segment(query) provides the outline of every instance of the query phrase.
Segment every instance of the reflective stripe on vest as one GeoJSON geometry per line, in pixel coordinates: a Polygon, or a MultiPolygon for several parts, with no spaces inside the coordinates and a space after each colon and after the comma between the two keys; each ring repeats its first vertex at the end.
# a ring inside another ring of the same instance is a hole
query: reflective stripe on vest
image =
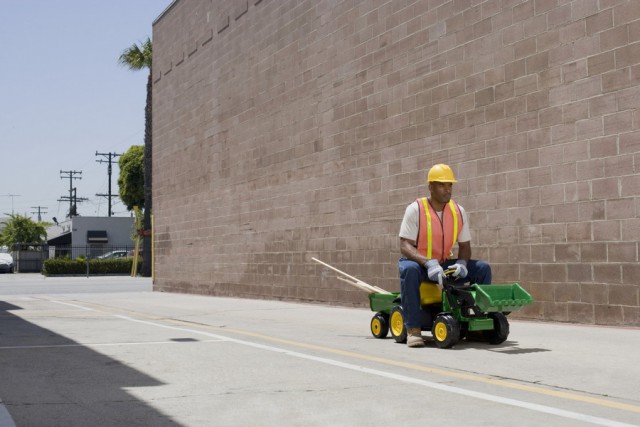
{"type": "Polygon", "coordinates": [[[430,259],[436,258],[442,263],[447,259],[451,250],[457,241],[459,234],[463,222],[461,213],[457,204],[452,199],[448,204],[448,208],[443,209],[443,217],[441,221],[427,198],[416,199],[419,207],[419,229],[417,241],[417,249],[420,254],[430,259]]]}

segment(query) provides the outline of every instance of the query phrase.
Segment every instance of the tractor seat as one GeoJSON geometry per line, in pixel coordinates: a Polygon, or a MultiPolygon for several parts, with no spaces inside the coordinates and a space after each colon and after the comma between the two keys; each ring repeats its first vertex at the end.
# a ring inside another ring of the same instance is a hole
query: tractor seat
{"type": "Polygon", "coordinates": [[[442,301],[442,293],[436,284],[431,282],[422,282],[420,286],[420,293],[421,305],[429,305],[443,302],[442,301]]]}

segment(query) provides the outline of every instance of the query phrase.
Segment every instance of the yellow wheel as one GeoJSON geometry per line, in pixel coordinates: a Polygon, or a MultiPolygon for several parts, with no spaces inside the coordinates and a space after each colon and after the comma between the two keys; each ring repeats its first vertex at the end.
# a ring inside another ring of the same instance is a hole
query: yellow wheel
{"type": "Polygon", "coordinates": [[[379,338],[384,338],[387,336],[389,329],[389,324],[388,320],[389,316],[383,313],[379,312],[372,317],[370,325],[371,331],[374,337],[379,338]]]}
{"type": "Polygon", "coordinates": [[[432,328],[432,332],[435,343],[440,348],[450,348],[458,342],[460,338],[460,324],[449,314],[438,314],[432,328]]]}
{"type": "Polygon", "coordinates": [[[407,332],[404,324],[403,311],[401,306],[394,306],[391,312],[389,321],[391,334],[395,341],[399,343],[405,343],[407,338],[407,332]]]}
{"type": "Polygon", "coordinates": [[[440,342],[442,342],[446,341],[448,333],[447,326],[446,324],[442,322],[437,322],[434,328],[433,334],[435,338],[436,339],[440,342]]]}

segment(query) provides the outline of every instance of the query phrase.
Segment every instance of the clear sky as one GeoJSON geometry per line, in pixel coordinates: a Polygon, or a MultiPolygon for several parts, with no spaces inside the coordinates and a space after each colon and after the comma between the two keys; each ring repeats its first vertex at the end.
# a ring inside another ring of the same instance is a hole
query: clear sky
{"type": "MultiPolygon", "coordinates": [[[[107,159],[95,153],[124,153],[133,145],[143,145],[144,131],[144,111],[148,70],[134,72],[119,65],[117,61],[123,50],[152,36],[152,22],[171,4],[171,0],[0,0],[0,45],[3,49],[0,64],[0,217],[12,212],[36,219],[39,206],[43,221],[62,220],[68,214],[69,202],[57,200],[69,196],[70,179],[62,179],[60,171],[83,171],[73,182],[77,197],[90,199],[77,205],[81,216],[107,216],[107,198],[95,195],[108,193],[107,164],[96,161],[107,159]]],[[[112,200],[115,216],[130,216],[118,197],[112,200]]],[[[116,194],[119,169],[115,163],[112,176],[112,192],[116,194]]]]}

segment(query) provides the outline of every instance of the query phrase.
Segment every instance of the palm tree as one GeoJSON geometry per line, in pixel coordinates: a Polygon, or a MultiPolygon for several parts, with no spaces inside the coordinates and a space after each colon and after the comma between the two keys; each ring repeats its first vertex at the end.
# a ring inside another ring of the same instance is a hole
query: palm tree
{"type": "Polygon", "coordinates": [[[149,72],[147,83],[147,91],[145,111],[144,159],[144,212],[143,225],[145,232],[145,236],[143,242],[143,259],[141,273],[143,277],[151,277],[151,239],[149,233],[151,229],[152,189],[152,42],[148,37],[141,45],[134,44],[123,51],[118,60],[118,63],[135,71],[147,68],[149,72]]]}

